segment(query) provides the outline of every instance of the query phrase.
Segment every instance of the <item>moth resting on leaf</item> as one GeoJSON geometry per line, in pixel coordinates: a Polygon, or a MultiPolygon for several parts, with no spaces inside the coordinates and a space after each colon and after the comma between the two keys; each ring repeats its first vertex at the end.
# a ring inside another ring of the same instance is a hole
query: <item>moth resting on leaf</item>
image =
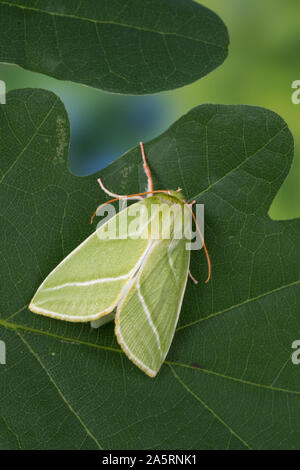
{"type": "MultiPolygon", "coordinates": [[[[122,350],[134,364],[151,377],[156,376],[170,348],[179,316],[189,273],[190,251],[187,247],[191,239],[192,218],[194,218],[198,232],[202,236],[191,207],[185,200],[180,189],[176,191],[166,190],[154,191],[151,173],[141,144],[144,169],[148,180],[148,189],[145,193],[123,196],[112,193],[105,188],[101,180],[98,181],[102,189],[114,199],[99,206],[96,212],[108,203],[121,199],[138,199],[136,203],[122,210],[103,224],[74,250],[48,275],[35,294],[28,309],[36,313],[58,319],[73,322],[92,322],[92,327],[98,327],[111,320],[115,319],[115,333],[122,350]],[[164,218],[160,211],[164,207],[172,209],[170,218],[164,218]],[[134,230],[130,229],[136,222],[137,215],[143,213],[143,223],[139,223],[134,230]],[[106,235],[115,232],[122,235],[112,237],[106,235]],[[169,236],[163,236],[166,228],[169,236]]],[[[210,276],[210,262],[204,242],[203,244],[208,262],[209,271],[208,280],[210,276]]]]}

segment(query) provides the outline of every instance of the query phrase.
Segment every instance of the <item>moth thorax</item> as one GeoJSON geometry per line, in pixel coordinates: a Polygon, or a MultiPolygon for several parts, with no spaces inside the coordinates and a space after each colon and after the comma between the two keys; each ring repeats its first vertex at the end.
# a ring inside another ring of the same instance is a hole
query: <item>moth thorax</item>
{"type": "Polygon", "coordinates": [[[161,202],[157,204],[154,203],[151,205],[150,230],[149,236],[153,239],[167,240],[187,238],[187,234],[190,232],[191,222],[191,218],[189,212],[185,210],[185,206],[179,202],[174,201],[161,202]]]}

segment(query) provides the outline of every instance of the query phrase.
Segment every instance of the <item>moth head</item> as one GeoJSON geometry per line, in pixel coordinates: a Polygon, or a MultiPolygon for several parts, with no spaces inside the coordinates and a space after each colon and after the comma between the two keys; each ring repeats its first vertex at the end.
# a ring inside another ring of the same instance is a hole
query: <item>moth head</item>
{"type": "Polygon", "coordinates": [[[185,198],[182,192],[181,188],[178,188],[176,191],[172,190],[169,191],[170,195],[176,199],[177,199],[181,202],[184,202],[185,200],[185,198]]]}
{"type": "MultiPolygon", "coordinates": [[[[157,191],[157,195],[163,201],[169,203],[177,203],[184,204],[185,202],[185,198],[180,188],[179,187],[176,191],[174,190],[169,190],[157,191]]],[[[156,191],[153,191],[153,193],[156,193],[156,191]]]]}

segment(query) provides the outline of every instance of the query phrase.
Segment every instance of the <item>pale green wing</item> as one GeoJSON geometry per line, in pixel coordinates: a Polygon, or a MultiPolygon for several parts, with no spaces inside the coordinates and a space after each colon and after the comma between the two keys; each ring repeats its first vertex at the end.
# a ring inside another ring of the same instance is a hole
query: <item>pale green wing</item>
{"type": "Polygon", "coordinates": [[[127,228],[123,226],[125,220],[128,228],[136,216],[134,209],[140,208],[145,205],[143,201],[132,205],[120,212],[97,230],[72,252],[51,272],[38,289],[30,304],[29,309],[35,313],[73,322],[86,322],[95,320],[113,311],[119,300],[125,287],[140,266],[146,253],[148,244],[148,229],[147,224],[136,230],[137,235],[133,238],[119,238],[127,234],[127,228]],[[111,234],[117,231],[117,238],[112,239],[111,234]]]}
{"type": "Polygon", "coordinates": [[[141,267],[138,273],[131,283],[125,295],[117,308],[115,332],[119,343],[126,354],[137,366],[153,378],[158,372],[169,350],[174,334],[180,312],[188,275],[190,256],[190,251],[186,249],[186,239],[177,240],[153,240],[141,267]]]}

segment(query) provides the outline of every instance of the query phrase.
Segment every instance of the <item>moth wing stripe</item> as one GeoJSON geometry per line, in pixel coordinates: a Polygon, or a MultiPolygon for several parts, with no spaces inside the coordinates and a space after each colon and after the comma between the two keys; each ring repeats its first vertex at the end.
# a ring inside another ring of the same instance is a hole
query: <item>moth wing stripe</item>
{"type": "MultiPolygon", "coordinates": [[[[113,218],[118,216],[123,212],[124,212],[129,208],[124,208],[117,214],[108,220],[102,225],[93,232],[84,240],[74,249],[51,271],[41,284],[38,290],[42,288],[44,284],[49,277],[51,275],[55,273],[61,266],[65,264],[65,262],[69,259],[84,246],[96,235],[98,230],[103,229],[113,218]]],[[[139,204],[139,202],[136,203],[139,204]]]]}
{"type": "Polygon", "coordinates": [[[160,240],[155,242],[154,242],[150,248],[148,255],[145,258],[140,269],[137,280],[137,287],[138,295],[149,324],[155,335],[159,351],[162,357],[161,345],[160,338],[157,330],[154,324],[152,319],[151,314],[142,295],[140,288],[140,278],[143,271],[143,266],[145,266],[147,260],[150,255],[155,248],[160,242],[160,240]]]}
{"type": "Polygon", "coordinates": [[[173,274],[175,278],[176,280],[177,278],[177,276],[175,271],[174,266],[173,260],[171,255],[168,251],[168,257],[169,265],[173,274]]]}
{"type": "MultiPolygon", "coordinates": [[[[137,277],[133,277],[130,283],[128,283],[125,295],[122,296],[121,300],[118,305],[117,312],[115,319],[115,332],[119,343],[130,359],[146,373],[151,377],[155,377],[158,372],[153,370],[147,366],[139,359],[135,356],[129,348],[124,339],[121,333],[120,323],[119,318],[122,305],[126,298],[130,289],[128,287],[131,287],[137,277]]],[[[161,240],[154,242],[150,238],[150,242],[148,245],[147,250],[141,264],[137,282],[138,284],[140,276],[143,270],[143,267],[146,263],[154,248],[159,244],[161,240]]],[[[151,323],[149,322],[149,318],[147,314],[146,314],[149,323],[152,329],[151,322],[155,330],[157,333],[158,345],[162,358],[162,354],[160,345],[160,341],[157,330],[152,321],[151,315],[150,314],[151,323]]],[[[138,294],[140,294],[139,289],[138,290],[138,294]]]]}
{"type": "MultiPolygon", "coordinates": [[[[150,239],[143,253],[134,267],[126,276],[128,280],[125,285],[121,291],[120,297],[110,306],[105,310],[92,315],[86,316],[67,315],[58,313],[58,312],[45,309],[31,302],[29,307],[36,313],[39,313],[43,315],[49,315],[54,318],[78,322],[82,321],[87,322],[91,321],[96,320],[105,315],[112,312],[116,307],[122,298],[124,292],[128,289],[128,285],[132,279],[136,271],[141,265],[145,257],[147,257],[148,252],[151,247],[151,241],[150,239]]],[[[43,282],[39,289],[41,289],[43,282]]],[[[47,278],[43,281],[45,282],[47,278]]]]}
{"type": "Polygon", "coordinates": [[[112,282],[121,280],[126,279],[130,277],[131,271],[127,274],[123,275],[116,278],[102,278],[94,280],[89,281],[77,282],[70,282],[66,283],[53,287],[46,288],[45,287],[44,292],[48,291],[52,291],[64,288],[64,287],[81,286],[87,286],[104,283],[107,282],[112,282]]]}
{"type": "Polygon", "coordinates": [[[149,324],[156,338],[157,343],[160,354],[162,358],[162,354],[161,347],[160,338],[157,330],[154,324],[152,319],[151,314],[141,293],[139,280],[138,278],[137,285],[137,289],[139,298],[142,305],[142,307],[145,313],[149,324]]]}
{"type": "MultiPolygon", "coordinates": [[[[183,288],[180,301],[179,301],[177,313],[176,320],[174,324],[174,328],[172,337],[173,339],[176,329],[176,328],[181,310],[182,305],[186,288],[187,283],[188,279],[188,275],[190,262],[190,260],[187,265],[186,276],[186,278],[183,288]]],[[[163,361],[165,360],[170,349],[172,343],[171,341],[169,347],[164,356],[163,361]]]]}
{"type": "MultiPolygon", "coordinates": [[[[123,279],[130,278],[135,272],[139,266],[143,261],[143,259],[147,253],[148,250],[151,245],[151,238],[147,245],[145,250],[134,267],[129,273],[119,277],[115,278],[107,278],[96,280],[74,283],[66,283],[59,286],[56,286],[52,288],[45,288],[44,291],[50,291],[60,289],[64,287],[75,286],[82,286],[105,282],[112,282],[123,279]]],[[[41,284],[38,290],[42,288],[44,284],[49,277],[51,275],[62,265],[74,254],[88,242],[88,240],[94,236],[98,229],[94,232],[68,255],[54,268],[44,280],[41,284]]],[[[154,216],[152,216],[141,228],[137,233],[140,235],[146,227],[150,223],[154,216]]],[[[101,226],[101,228],[105,226],[112,219],[109,219],[106,223],[101,226]]],[[[119,215],[122,211],[120,211],[119,215]]]]}
{"type": "Polygon", "coordinates": [[[175,239],[173,238],[170,243],[168,249],[168,259],[169,265],[176,280],[178,279],[178,275],[177,277],[176,272],[174,266],[173,257],[172,259],[172,254],[174,250],[177,246],[178,245],[178,241],[179,240],[175,241],[175,247],[173,243],[175,239]]]}

